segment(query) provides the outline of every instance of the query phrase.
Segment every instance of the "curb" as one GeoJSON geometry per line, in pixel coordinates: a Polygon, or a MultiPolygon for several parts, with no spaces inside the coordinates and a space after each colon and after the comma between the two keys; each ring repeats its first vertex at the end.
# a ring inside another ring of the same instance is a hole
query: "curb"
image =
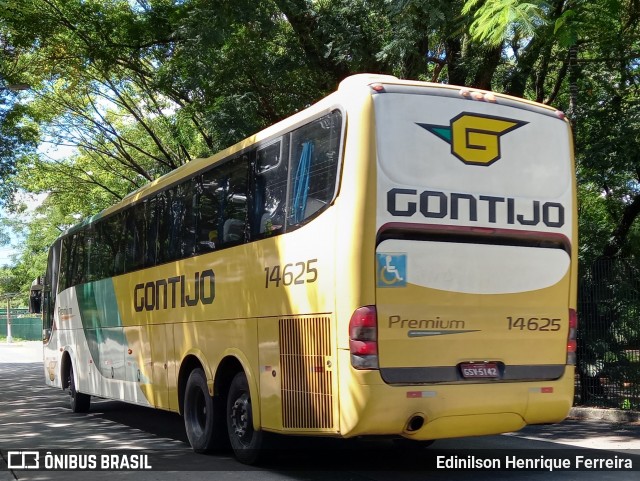
{"type": "Polygon", "coordinates": [[[580,420],[599,421],[603,422],[620,424],[625,423],[640,423],[640,412],[634,411],[615,409],[596,408],[588,407],[574,407],[570,409],[569,418],[580,420]]]}

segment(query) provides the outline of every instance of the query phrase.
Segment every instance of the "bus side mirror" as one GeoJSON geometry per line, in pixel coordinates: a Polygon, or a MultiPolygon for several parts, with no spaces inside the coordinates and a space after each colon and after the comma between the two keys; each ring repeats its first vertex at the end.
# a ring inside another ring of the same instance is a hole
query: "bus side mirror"
{"type": "Polygon", "coordinates": [[[42,292],[43,288],[42,281],[41,277],[38,277],[32,284],[30,289],[29,304],[29,313],[38,314],[42,314],[42,292]]]}

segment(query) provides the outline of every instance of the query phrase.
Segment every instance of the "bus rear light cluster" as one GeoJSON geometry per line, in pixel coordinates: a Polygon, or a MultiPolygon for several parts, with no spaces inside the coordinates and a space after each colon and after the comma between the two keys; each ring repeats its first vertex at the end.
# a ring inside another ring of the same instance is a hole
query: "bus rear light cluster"
{"type": "Polygon", "coordinates": [[[577,329],[578,325],[577,312],[573,309],[569,309],[569,330],[567,344],[567,364],[574,365],[576,364],[577,338],[577,329]]]}
{"type": "Polygon", "coordinates": [[[379,365],[378,358],[377,325],[377,313],[374,306],[364,306],[355,310],[351,317],[349,325],[349,331],[351,364],[355,369],[366,370],[378,369],[379,365]]]}

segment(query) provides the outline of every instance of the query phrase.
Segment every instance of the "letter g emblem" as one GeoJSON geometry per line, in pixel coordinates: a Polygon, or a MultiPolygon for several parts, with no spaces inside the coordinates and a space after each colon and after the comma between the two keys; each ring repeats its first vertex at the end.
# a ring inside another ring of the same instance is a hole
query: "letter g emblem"
{"type": "Polygon", "coordinates": [[[501,155],[500,140],[501,136],[527,124],[527,122],[499,117],[464,112],[450,120],[450,126],[417,123],[417,124],[451,145],[451,153],[466,164],[474,165],[487,166],[500,159],[501,155]]]}

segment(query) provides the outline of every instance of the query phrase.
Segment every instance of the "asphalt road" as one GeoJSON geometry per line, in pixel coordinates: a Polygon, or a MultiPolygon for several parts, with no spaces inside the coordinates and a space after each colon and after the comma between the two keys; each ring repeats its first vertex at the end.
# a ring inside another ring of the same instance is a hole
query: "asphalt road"
{"type": "Polygon", "coordinates": [[[187,443],[182,418],[178,415],[112,401],[94,400],[89,414],[75,416],[68,408],[67,394],[44,385],[38,345],[0,345],[0,481],[19,480],[63,480],[72,479],[105,480],[133,479],[137,481],[156,480],[288,480],[316,480],[333,479],[341,481],[432,480],[637,480],[640,476],[640,426],[636,424],[614,425],[605,423],[568,420],[555,426],[532,426],[514,434],[437,441],[431,448],[417,452],[396,447],[389,440],[365,441],[286,439],[280,449],[272,452],[260,468],[250,468],[238,463],[229,452],[201,455],[193,453],[187,443]],[[145,453],[154,471],[33,471],[7,468],[9,451],[25,450],[38,451],[42,463],[47,452],[59,455],[58,450],[84,450],[63,452],[99,457],[113,449],[126,453],[145,453]],[[612,471],[607,469],[538,471],[522,469],[507,471],[472,469],[455,470],[435,467],[437,454],[445,462],[484,457],[504,463],[506,455],[516,459],[557,458],[574,466],[579,456],[589,459],[611,458],[620,462],[629,459],[635,470],[612,471]]]}

